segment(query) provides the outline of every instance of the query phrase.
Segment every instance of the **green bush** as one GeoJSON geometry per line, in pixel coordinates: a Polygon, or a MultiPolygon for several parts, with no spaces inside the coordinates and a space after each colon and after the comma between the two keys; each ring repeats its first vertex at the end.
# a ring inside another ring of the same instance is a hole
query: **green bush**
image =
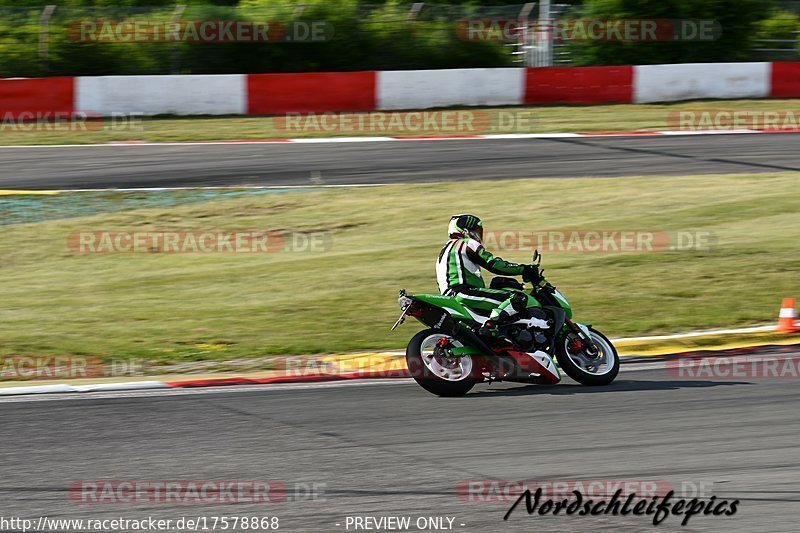
{"type": "Polygon", "coordinates": [[[757,22],[755,30],[755,39],[779,39],[794,40],[798,37],[795,32],[800,28],[800,16],[792,12],[779,10],[772,13],[770,17],[757,22]]]}
{"type": "Polygon", "coordinates": [[[38,61],[38,18],[42,9],[0,8],[0,76],[145,74],[186,73],[237,73],[446,68],[508,66],[512,61],[507,49],[497,42],[467,42],[457,38],[455,19],[436,15],[409,21],[409,5],[392,1],[376,6],[361,6],[354,0],[307,0],[302,10],[281,0],[243,0],[235,6],[190,2],[181,17],[183,21],[212,20],[264,20],[277,21],[287,26],[294,22],[324,21],[333,31],[332,38],[319,42],[221,43],[110,43],[77,42],[70,33],[70,25],[82,20],[101,20],[122,21],[138,19],[169,21],[173,17],[174,3],[160,2],[163,6],[138,7],[138,2],[129,0],[126,5],[115,2],[73,2],[57,7],[50,22],[50,43],[47,64],[38,61]]]}
{"type": "Polygon", "coordinates": [[[593,19],[687,19],[714,20],[721,26],[722,34],[717,40],[698,42],[685,41],[635,42],[603,41],[571,41],[567,46],[577,64],[611,65],[703,62],[728,62],[748,60],[752,57],[752,43],[757,23],[767,11],[765,0],[587,0],[579,14],[583,17],[593,19]]]}
{"type": "Polygon", "coordinates": [[[791,12],[776,9],[769,18],[759,21],[756,27],[755,39],[767,40],[768,42],[756,43],[760,49],[784,50],[780,52],[763,52],[764,56],[769,59],[796,59],[800,49],[800,36],[797,32],[800,28],[800,16],[791,12]]]}
{"type": "MultiPolygon", "coordinates": [[[[238,73],[494,67],[514,66],[509,49],[500,42],[462,40],[456,32],[456,21],[467,18],[513,18],[523,6],[495,0],[440,1],[444,5],[426,3],[416,20],[409,20],[410,2],[379,0],[371,5],[359,5],[357,0],[309,0],[292,4],[284,0],[180,0],[188,6],[181,20],[275,20],[287,25],[295,21],[325,21],[335,29],[331,39],[323,42],[221,43],[77,43],[69,34],[70,23],[80,20],[171,19],[178,0],[65,0],[58,4],[50,24],[50,44],[46,62],[41,60],[38,47],[40,7],[19,7],[44,3],[39,0],[0,0],[0,13],[0,76],[89,75],[191,73],[238,73]]],[[[798,16],[778,11],[762,21],[769,13],[764,0],[587,0],[575,3],[567,18],[630,19],[708,19],[718,21],[723,31],[719,39],[709,42],[649,42],[571,41],[565,44],[575,65],[599,65],[737,61],[753,59],[753,38],[782,38],[798,27],[798,16]]]]}
{"type": "Polygon", "coordinates": [[[6,16],[0,18],[0,77],[23,76],[35,75],[39,71],[38,56],[38,22],[39,10],[25,9],[9,9],[6,16]]]}

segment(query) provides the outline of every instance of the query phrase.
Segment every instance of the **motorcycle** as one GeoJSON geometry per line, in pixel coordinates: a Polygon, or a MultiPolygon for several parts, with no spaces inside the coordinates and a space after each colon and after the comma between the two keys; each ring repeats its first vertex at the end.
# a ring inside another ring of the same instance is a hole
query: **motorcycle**
{"type": "MultiPolygon", "coordinates": [[[[542,384],[555,384],[561,381],[561,370],[582,385],[599,386],[611,384],[619,372],[619,357],[611,341],[592,326],[572,321],[572,308],[560,291],[542,278],[541,282],[533,285],[526,291],[538,304],[529,307],[512,322],[499,325],[497,335],[482,334],[481,328],[488,319],[453,296],[434,294],[408,294],[402,289],[398,299],[402,314],[390,330],[394,331],[409,315],[428,327],[410,340],[406,350],[406,363],[411,376],[427,391],[442,397],[463,396],[479,382],[512,382],[542,384]]],[[[494,277],[489,287],[526,293],[525,287],[514,278],[494,277]]],[[[538,266],[541,262],[541,255],[536,250],[532,261],[538,266]]]]}

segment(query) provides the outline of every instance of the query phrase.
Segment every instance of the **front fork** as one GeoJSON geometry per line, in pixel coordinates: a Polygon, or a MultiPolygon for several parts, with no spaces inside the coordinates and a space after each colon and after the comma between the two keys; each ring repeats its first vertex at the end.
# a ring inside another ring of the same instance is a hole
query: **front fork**
{"type": "Polygon", "coordinates": [[[578,343],[574,346],[575,351],[582,351],[591,357],[595,357],[599,354],[597,348],[592,340],[588,327],[582,324],[574,322],[567,318],[565,321],[565,326],[577,336],[578,343]]]}

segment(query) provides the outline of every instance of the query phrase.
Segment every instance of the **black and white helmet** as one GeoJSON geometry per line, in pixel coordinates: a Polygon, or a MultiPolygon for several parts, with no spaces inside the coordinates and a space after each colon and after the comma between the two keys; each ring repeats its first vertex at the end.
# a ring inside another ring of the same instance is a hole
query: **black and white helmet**
{"type": "Polygon", "coordinates": [[[476,240],[482,243],[483,235],[483,228],[481,220],[476,216],[469,214],[459,214],[451,217],[448,230],[448,233],[451,238],[464,237],[468,237],[476,240]]]}

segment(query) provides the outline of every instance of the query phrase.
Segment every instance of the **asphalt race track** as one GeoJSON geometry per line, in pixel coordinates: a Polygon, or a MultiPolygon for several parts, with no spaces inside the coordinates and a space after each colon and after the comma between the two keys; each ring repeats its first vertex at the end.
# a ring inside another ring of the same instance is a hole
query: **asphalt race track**
{"type": "MultiPolygon", "coordinates": [[[[298,386],[276,386],[11,397],[0,399],[0,518],[167,519],[231,516],[280,517],[280,531],[344,532],[347,516],[451,517],[454,532],[539,531],[566,532],[710,531],[797,532],[800,512],[800,419],[798,379],[677,376],[657,364],[628,364],[612,387],[591,389],[568,382],[557,386],[481,385],[463,399],[438,399],[408,380],[298,386]],[[469,480],[544,480],[653,482],[693,496],[741,501],[733,517],[694,516],[685,528],[671,515],[655,530],[649,517],[579,517],[526,515],[523,504],[506,523],[502,519],[512,501],[466,501],[456,493],[469,480]],[[280,502],[228,504],[137,501],[89,504],[71,499],[69,489],[82,480],[270,480],[287,489],[280,502]],[[303,497],[317,483],[317,497],[303,497]]],[[[0,189],[26,189],[310,184],[314,172],[327,184],[395,183],[490,178],[658,175],[748,172],[800,171],[799,134],[500,140],[466,140],[312,144],[113,146],[92,147],[0,148],[0,189]]]]}
{"type": "Polygon", "coordinates": [[[656,175],[793,171],[800,171],[800,134],[727,134],[721,135],[531,139],[451,140],[307,144],[301,143],[194,145],[122,145],[36,148],[0,147],[0,189],[51,189],[255,185],[300,185],[316,183],[311,176],[320,177],[325,184],[395,183],[499,178],[656,175]]]}
{"type": "MultiPolygon", "coordinates": [[[[504,384],[480,385],[464,399],[437,399],[408,380],[309,386],[276,386],[27,397],[0,400],[1,459],[0,512],[2,516],[77,518],[170,518],[229,515],[279,516],[282,531],[343,532],[346,516],[455,516],[453,531],[642,531],[654,528],[648,517],[603,517],[526,516],[523,504],[506,523],[501,519],[511,503],[464,502],[455,493],[460,480],[650,480],[716,495],[718,499],[740,499],[739,512],[732,517],[694,516],[683,529],[678,517],[669,516],[656,531],[796,531],[800,506],[798,440],[800,417],[797,379],[679,377],[655,364],[627,364],[612,387],[591,389],[568,382],[551,387],[504,384]],[[76,480],[278,480],[286,485],[288,496],[284,502],[236,505],[147,503],[85,504],[70,500],[67,490],[76,480]],[[324,483],[316,500],[294,499],[296,484],[324,483]]],[[[784,352],[789,357],[800,358],[800,351],[784,352]]]]}

